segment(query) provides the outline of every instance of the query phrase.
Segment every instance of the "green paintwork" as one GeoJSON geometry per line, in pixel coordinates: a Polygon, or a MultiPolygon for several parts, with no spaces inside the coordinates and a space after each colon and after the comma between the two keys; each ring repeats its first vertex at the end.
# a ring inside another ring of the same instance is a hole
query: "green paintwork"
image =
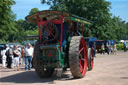
{"type": "Polygon", "coordinates": [[[89,21],[83,20],[79,18],[71,17],[72,21],[81,22],[79,23],[89,24],[90,26],[91,23],[89,21]]]}
{"type": "Polygon", "coordinates": [[[36,58],[40,59],[40,65],[42,65],[46,67],[47,67],[51,68],[50,67],[54,68],[59,67],[64,68],[65,67],[64,62],[64,54],[65,56],[64,52],[61,52],[59,48],[60,48],[60,45],[56,45],[56,47],[49,47],[50,45],[48,47],[48,45],[45,47],[40,48],[42,49],[41,55],[36,58]],[[49,53],[51,53],[51,54],[49,57],[49,53]]]}
{"type": "MultiPolygon", "coordinates": [[[[51,45],[47,45],[48,47],[43,48],[42,46],[42,53],[41,51],[42,54],[36,58],[40,59],[40,65],[50,68],[55,68],[59,66],[60,68],[64,68],[68,66],[68,54],[66,52],[62,51],[60,51],[60,46],[58,43],[54,48],[50,47],[49,46],[51,45]],[[49,51],[50,51],[53,50],[53,54],[52,52],[53,56],[49,57],[48,55],[49,51]],[[44,54],[46,55],[43,55],[44,54]]],[[[71,39],[72,36],[69,35],[67,38],[66,43],[64,47],[66,48],[69,47],[69,46],[71,39]]]]}
{"type": "Polygon", "coordinates": [[[59,64],[60,67],[64,68],[64,52],[61,52],[59,48],[57,48],[58,52],[58,56],[59,64]]]}

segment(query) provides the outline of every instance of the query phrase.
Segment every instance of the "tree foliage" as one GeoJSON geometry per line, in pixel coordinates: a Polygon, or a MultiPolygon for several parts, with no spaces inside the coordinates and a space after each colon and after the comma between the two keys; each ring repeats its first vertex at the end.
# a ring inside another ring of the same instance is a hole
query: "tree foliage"
{"type": "MultiPolygon", "coordinates": [[[[115,17],[117,16],[112,17],[112,14],[109,12],[111,7],[111,3],[105,0],[67,0],[41,0],[42,4],[47,3],[49,6],[50,4],[50,9],[55,10],[64,11],[70,13],[70,14],[74,14],[78,16],[83,17],[89,20],[93,21],[93,25],[89,27],[90,26],[85,25],[85,29],[84,33],[86,37],[94,36],[98,38],[99,39],[103,39],[103,40],[107,39],[111,39],[118,40],[125,37],[128,37],[128,22],[123,21],[120,17],[115,17]]],[[[31,24],[29,23],[25,20],[20,19],[18,20],[14,20],[16,19],[16,15],[12,12],[11,7],[11,6],[15,4],[15,1],[13,0],[0,0],[0,39],[1,37],[0,42],[10,42],[19,41],[23,41],[25,36],[32,35],[37,35],[38,33],[38,29],[37,25],[31,24]]],[[[28,14],[29,15],[39,11],[39,9],[37,8],[32,8],[28,14]]]]}
{"type": "MultiPolygon", "coordinates": [[[[1,37],[0,41],[1,43],[4,42],[22,42],[24,40],[25,36],[29,35],[33,35],[38,34],[38,30],[37,25],[30,24],[25,20],[20,19],[18,20],[14,20],[16,19],[16,15],[11,11],[11,6],[16,3],[12,0],[0,0],[0,37],[1,37]]],[[[38,8],[34,8],[30,10],[29,14],[32,14],[39,11],[38,8]]]]}
{"type": "MultiPolygon", "coordinates": [[[[32,35],[37,35],[38,33],[38,29],[37,25],[28,23],[26,20],[25,20],[20,19],[15,22],[16,24],[17,29],[18,27],[19,32],[16,34],[19,34],[19,36],[17,36],[15,40],[19,41],[23,41],[25,38],[25,36],[32,35]]],[[[29,15],[30,15],[39,11],[39,9],[37,8],[32,8],[29,13],[29,15]]]]}
{"type": "Polygon", "coordinates": [[[111,3],[109,1],[103,0],[78,0],[80,1],[76,0],[41,0],[42,4],[48,3],[46,4],[50,5],[50,9],[62,11],[65,11],[69,13],[77,15],[81,17],[83,17],[89,20],[93,21],[93,25],[91,27],[87,27],[86,25],[85,29],[86,27],[84,34],[89,37],[90,36],[94,36],[98,38],[99,39],[104,39],[102,40],[109,39],[114,39],[116,40],[122,38],[120,37],[124,37],[126,36],[121,34],[124,32],[126,32],[126,28],[125,24],[127,23],[123,23],[123,21],[118,17],[112,17],[112,14],[110,13],[111,3]]]}
{"type": "Polygon", "coordinates": [[[13,21],[15,17],[15,16],[11,10],[11,6],[16,3],[15,2],[14,0],[0,0],[0,38],[1,36],[0,42],[5,41],[12,41],[14,36],[13,36],[17,30],[16,30],[14,21],[13,21]]]}
{"type": "Polygon", "coordinates": [[[30,12],[29,11],[29,15],[33,14],[39,11],[39,9],[37,8],[32,8],[30,12]]]}
{"type": "MultiPolygon", "coordinates": [[[[20,19],[20,21],[19,19],[17,24],[19,24],[25,31],[29,30],[33,30],[37,29],[37,25],[28,23],[26,20],[24,20],[20,19]]],[[[29,15],[33,14],[39,11],[39,9],[37,8],[32,8],[28,14],[29,15]]],[[[26,16],[27,16],[27,15],[26,14],[26,16]]]]}

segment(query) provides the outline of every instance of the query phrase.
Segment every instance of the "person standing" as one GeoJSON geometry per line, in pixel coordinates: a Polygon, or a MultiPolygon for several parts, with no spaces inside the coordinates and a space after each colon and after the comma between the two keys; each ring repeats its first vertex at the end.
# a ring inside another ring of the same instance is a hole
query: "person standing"
{"type": "Polygon", "coordinates": [[[24,51],[25,55],[25,70],[31,70],[31,65],[33,54],[33,49],[30,43],[28,43],[27,46],[24,51]]]}
{"type": "Polygon", "coordinates": [[[128,51],[127,50],[127,44],[125,40],[124,41],[124,52],[128,51]]]}
{"type": "Polygon", "coordinates": [[[7,67],[10,68],[11,68],[12,61],[13,57],[13,47],[12,44],[8,50],[8,63],[7,67]]]}
{"type": "Polygon", "coordinates": [[[106,49],[108,56],[110,52],[110,46],[108,42],[106,44],[106,49]]]}
{"type": "Polygon", "coordinates": [[[5,46],[6,47],[6,51],[9,50],[9,47],[7,43],[5,46]]]}
{"type": "Polygon", "coordinates": [[[110,52],[112,55],[114,50],[112,44],[110,47],[110,52]]]}
{"type": "Polygon", "coordinates": [[[115,54],[116,56],[117,52],[117,48],[116,44],[114,44],[113,49],[113,54],[115,54]]]}
{"type": "Polygon", "coordinates": [[[19,46],[17,49],[19,52],[19,65],[22,65],[22,61],[21,56],[22,58],[21,52],[21,48],[19,46]]]}
{"type": "Polygon", "coordinates": [[[101,53],[104,54],[105,54],[105,48],[104,43],[102,43],[101,48],[101,53]]]}
{"type": "Polygon", "coordinates": [[[9,48],[8,44],[5,45],[6,53],[5,54],[6,56],[7,68],[9,64],[9,48]]]}
{"type": "Polygon", "coordinates": [[[96,57],[96,42],[93,42],[93,47],[92,45],[93,51],[93,57],[96,57]]]}
{"type": "Polygon", "coordinates": [[[5,54],[6,52],[6,48],[3,48],[2,52],[1,50],[2,60],[2,68],[6,68],[6,58],[7,58],[5,54]]]}
{"type": "Polygon", "coordinates": [[[19,70],[19,57],[20,53],[17,49],[17,46],[14,46],[14,53],[13,51],[14,58],[14,62],[13,60],[14,66],[14,70],[17,71],[19,70]]]}
{"type": "Polygon", "coordinates": [[[22,47],[21,51],[22,59],[22,65],[26,64],[25,63],[25,58],[24,51],[25,47],[22,47]]]}

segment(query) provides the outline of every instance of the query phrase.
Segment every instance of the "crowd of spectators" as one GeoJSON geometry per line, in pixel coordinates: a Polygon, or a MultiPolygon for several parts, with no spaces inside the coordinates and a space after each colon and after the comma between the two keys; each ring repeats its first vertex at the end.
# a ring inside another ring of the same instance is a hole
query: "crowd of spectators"
{"type": "Polygon", "coordinates": [[[10,45],[11,46],[6,45],[2,50],[1,52],[2,60],[2,68],[7,68],[14,69],[16,71],[20,70],[19,69],[19,65],[25,66],[25,70],[31,70],[31,65],[33,56],[33,52],[34,48],[29,42],[28,44],[24,46],[20,46],[14,45],[16,46],[10,45]]]}
{"type": "Polygon", "coordinates": [[[117,52],[117,48],[116,43],[113,45],[109,45],[109,42],[108,44],[107,42],[105,47],[104,43],[102,43],[101,48],[101,54],[103,54],[107,53],[108,55],[111,54],[115,54],[116,56],[117,52]]]}

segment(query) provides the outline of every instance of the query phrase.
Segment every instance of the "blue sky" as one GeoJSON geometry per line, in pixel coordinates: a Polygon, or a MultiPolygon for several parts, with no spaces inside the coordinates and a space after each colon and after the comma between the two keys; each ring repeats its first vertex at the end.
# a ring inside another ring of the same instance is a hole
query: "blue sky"
{"type": "Polygon", "coordinates": [[[32,8],[38,8],[40,10],[45,10],[49,9],[49,6],[45,4],[45,5],[40,3],[42,2],[39,0],[15,0],[16,4],[12,6],[12,11],[16,14],[17,18],[17,20],[20,19],[25,19],[25,18],[28,14],[32,8]]]}
{"type": "Polygon", "coordinates": [[[111,11],[110,11],[113,15],[118,16],[121,18],[123,19],[121,20],[124,20],[128,22],[128,0],[106,0],[111,2],[111,7],[112,7],[111,11]]]}
{"type": "MultiPolygon", "coordinates": [[[[32,8],[38,8],[40,10],[45,10],[49,9],[49,6],[45,4],[46,5],[42,4],[41,4],[40,0],[15,0],[16,2],[16,4],[12,6],[13,13],[14,12],[17,16],[17,20],[20,19],[24,19],[28,14],[32,8]]],[[[124,20],[128,22],[128,0],[106,0],[111,2],[111,6],[112,8],[110,12],[114,15],[112,16],[116,15],[114,16],[119,16],[119,17],[123,19],[121,20],[124,20]]]]}

